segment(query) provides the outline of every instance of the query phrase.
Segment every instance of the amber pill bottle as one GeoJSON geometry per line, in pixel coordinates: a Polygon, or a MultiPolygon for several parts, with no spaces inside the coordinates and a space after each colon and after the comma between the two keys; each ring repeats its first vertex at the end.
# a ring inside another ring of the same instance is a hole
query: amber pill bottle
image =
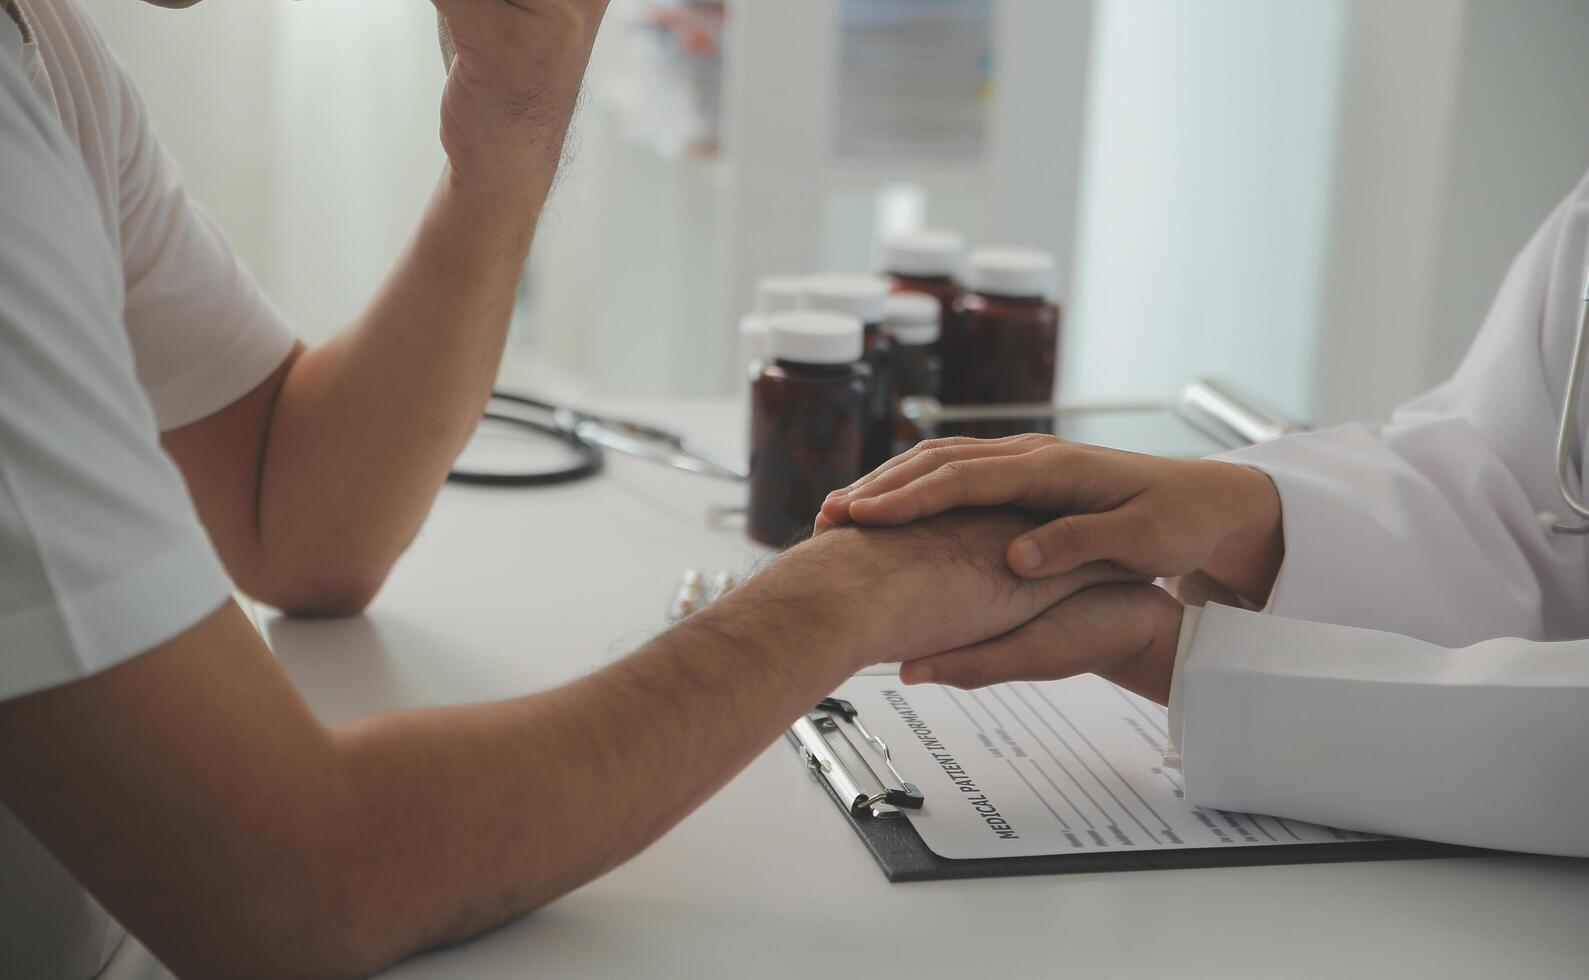
{"type": "Polygon", "coordinates": [[[948,320],[963,292],[959,278],[963,264],[965,247],[963,237],[953,232],[929,230],[891,236],[884,241],[881,248],[882,267],[896,292],[923,293],[938,301],[944,321],[948,320]]]}
{"type": "Polygon", "coordinates": [[[775,314],[767,320],[767,359],[751,390],[751,442],[748,533],[757,542],[780,548],[808,535],[822,503],[830,492],[850,484],[862,475],[863,423],[867,417],[868,371],[862,362],[864,325],[854,315],[802,310],[775,314]]]}
{"type": "MultiPolygon", "coordinates": [[[[901,399],[916,397],[938,398],[941,390],[942,362],[937,350],[941,321],[941,308],[936,300],[924,294],[901,292],[889,298],[883,329],[895,342],[898,385],[901,399]]],[[[921,439],[921,433],[901,412],[896,419],[894,451],[898,453],[909,448],[921,439]]]]}
{"type": "Polygon", "coordinates": [[[931,297],[914,293],[899,293],[889,298],[882,330],[894,340],[899,392],[902,398],[916,396],[938,398],[941,390],[942,362],[936,350],[941,330],[941,308],[931,297]]]}
{"type": "MultiPolygon", "coordinates": [[[[967,291],[957,303],[954,316],[945,323],[940,343],[944,369],[941,401],[951,405],[986,405],[1006,403],[1052,403],[1055,393],[1061,313],[1050,299],[1056,285],[1056,264],[1052,254],[1034,249],[990,248],[972,251],[967,268],[967,291]]],[[[1026,421],[961,423],[948,433],[990,438],[1030,431],[1051,431],[1051,423],[1026,421]]]]}
{"type": "Polygon", "coordinates": [[[803,302],[802,287],[804,278],[790,275],[763,276],[757,284],[755,309],[740,319],[739,328],[740,343],[739,358],[741,372],[742,384],[747,384],[756,378],[766,357],[767,319],[774,314],[800,308],[803,302]]]}
{"type": "Polygon", "coordinates": [[[892,458],[895,420],[898,408],[897,369],[894,341],[882,329],[891,288],[889,280],[869,275],[821,275],[807,279],[804,288],[805,308],[813,310],[841,313],[857,317],[864,325],[864,361],[871,371],[862,465],[865,472],[892,458]]]}

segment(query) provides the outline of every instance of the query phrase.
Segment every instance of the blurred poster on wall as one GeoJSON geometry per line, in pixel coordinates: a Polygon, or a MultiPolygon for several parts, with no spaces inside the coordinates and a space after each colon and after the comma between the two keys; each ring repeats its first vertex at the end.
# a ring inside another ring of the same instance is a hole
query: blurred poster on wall
{"type": "Polygon", "coordinates": [[[605,96],[616,111],[621,131],[631,140],[650,147],[664,157],[713,157],[718,151],[722,90],[722,42],[725,14],[724,0],[617,0],[608,8],[607,23],[626,33],[628,42],[620,66],[611,75],[605,96]]]}
{"type": "Polygon", "coordinates": [[[983,155],[989,103],[992,97],[992,48],[994,0],[840,0],[838,63],[838,103],[835,119],[835,154],[841,162],[975,164],[983,155]]]}

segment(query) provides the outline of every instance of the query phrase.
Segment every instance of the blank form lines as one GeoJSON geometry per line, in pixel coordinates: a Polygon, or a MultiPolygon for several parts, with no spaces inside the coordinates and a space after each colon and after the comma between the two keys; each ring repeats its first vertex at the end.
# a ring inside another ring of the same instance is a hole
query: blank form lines
{"type": "Polygon", "coordinates": [[[1032,763],[1036,770],[1086,825],[1090,829],[1095,829],[1095,825],[1075,803],[1072,799],[1046,771],[1035,757],[1028,756],[1028,760],[1032,763]]]}
{"type": "Polygon", "coordinates": [[[1269,841],[1278,843],[1278,839],[1267,829],[1263,825],[1258,816],[1248,811],[1245,815],[1249,820],[1250,824],[1266,837],[1269,841]]]}
{"type": "MultiPolygon", "coordinates": [[[[1169,824],[1121,773],[1105,754],[1084,734],[1054,702],[1035,685],[1028,682],[1028,686],[1035,695],[1048,705],[1055,715],[1076,733],[1080,739],[1104,764],[1114,774],[1116,778],[1143,806],[1166,832],[1170,831],[1169,824]]],[[[1143,830],[1153,836],[1144,825],[1143,830]]]]}
{"type": "Polygon", "coordinates": [[[1035,743],[1047,753],[1075,787],[1082,793],[1100,814],[1106,827],[1115,823],[1108,811],[1100,805],[1079,779],[1073,774],[1058,756],[1004,700],[999,694],[997,688],[989,688],[988,693],[1005,708],[1018,724],[1025,728],[1035,743]]]}
{"type": "Polygon", "coordinates": [[[997,716],[983,703],[977,691],[966,691],[968,695],[972,700],[989,718],[991,723],[997,728],[998,723],[997,716]]]}
{"type": "MultiPolygon", "coordinates": [[[[1053,736],[1076,760],[1098,785],[1131,820],[1155,843],[1159,843],[1159,837],[1144,824],[1140,819],[1118,796],[1113,790],[1080,754],[1049,722],[1041,713],[1034,709],[1018,689],[1011,685],[1009,691],[1053,736]]],[[[1036,733],[1032,732],[1034,738],[1042,745],[1042,740],[1036,733]]],[[[1118,773],[1110,764],[1109,769],[1118,777],[1118,773]]],[[[1162,819],[1155,814],[1155,818],[1163,825],[1162,819]]],[[[1023,720],[1022,725],[1032,731],[1023,720]]],[[[1001,697],[1000,704],[1005,703],[1001,697]]]]}
{"type": "Polygon", "coordinates": [[[945,693],[951,703],[955,705],[966,717],[973,725],[979,733],[985,733],[985,729],[981,722],[979,722],[955,695],[952,689],[945,688],[945,693]]]}
{"type": "Polygon", "coordinates": [[[1004,760],[1010,765],[1012,771],[1059,823],[1067,831],[1071,830],[1069,824],[1049,803],[1036,789],[1028,779],[1021,773],[1013,760],[1008,759],[1004,760]]]}
{"type": "Polygon", "coordinates": [[[1168,743],[1169,735],[1167,729],[1161,719],[1156,719],[1143,709],[1140,703],[1125,691],[1115,685],[1111,685],[1114,691],[1122,700],[1165,738],[1168,743]]]}

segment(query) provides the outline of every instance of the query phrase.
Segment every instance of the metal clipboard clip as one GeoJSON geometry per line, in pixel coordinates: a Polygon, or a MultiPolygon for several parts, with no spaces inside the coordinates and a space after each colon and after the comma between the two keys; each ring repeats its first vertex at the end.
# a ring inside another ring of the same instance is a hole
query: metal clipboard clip
{"type": "Polygon", "coordinates": [[[815,709],[796,721],[790,730],[791,737],[814,775],[825,781],[837,799],[855,816],[890,818],[902,816],[902,809],[921,809],[925,797],[915,785],[905,780],[893,763],[891,752],[884,741],[867,730],[852,703],[836,698],[826,698],[815,709]],[[841,722],[850,725],[879,753],[898,786],[890,787],[884,784],[844,732],[841,722]]]}

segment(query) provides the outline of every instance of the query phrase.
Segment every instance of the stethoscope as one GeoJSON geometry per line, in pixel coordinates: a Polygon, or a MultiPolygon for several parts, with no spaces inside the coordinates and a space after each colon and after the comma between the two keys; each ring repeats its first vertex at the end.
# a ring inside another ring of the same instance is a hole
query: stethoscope
{"type": "MultiPolygon", "coordinates": [[[[748,467],[702,449],[679,434],[645,424],[601,416],[517,394],[494,391],[483,419],[561,443],[575,455],[569,466],[538,470],[484,470],[455,466],[448,478],[454,483],[499,487],[538,487],[574,482],[601,472],[606,449],[689,472],[734,481],[748,481],[748,467]],[[527,409],[540,414],[539,420],[522,414],[527,409]]],[[[903,417],[928,434],[943,423],[985,420],[1049,420],[1062,417],[1170,412],[1223,448],[1235,449],[1302,431],[1300,427],[1250,404],[1218,381],[1202,378],[1186,385],[1175,402],[1096,402],[945,406],[931,398],[905,398],[900,408],[903,417]]]]}
{"type": "Polygon", "coordinates": [[[568,466],[537,470],[488,471],[455,467],[447,478],[452,483],[494,487],[544,487],[577,481],[598,474],[604,466],[604,450],[611,450],[692,473],[741,482],[749,477],[744,467],[699,448],[679,434],[637,422],[605,417],[517,394],[495,391],[490,397],[499,409],[488,408],[483,414],[483,419],[560,442],[574,454],[574,461],[568,466]],[[544,414],[545,420],[531,418],[519,413],[525,408],[544,414]],[[505,406],[513,406],[517,411],[501,411],[505,406]]]}
{"type": "Polygon", "coordinates": [[[1556,444],[1556,472],[1559,493],[1569,510],[1586,523],[1570,524],[1553,517],[1548,518],[1552,530],[1558,533],[1574,535],[1589,535],[1589,508],[1572,489],[1574,479],[1577,475],[1571,453],[1571,438],[1576,422],[1586,364],[1589,359],[1589,285],[1586,285],[1583,308],[1575,341],[1556,444]]]}
{"type": "MultiPolygon", "coordinates": [[[[447,478],[454,483],[501,487],[549,486],[581,480],[601,472],[604,464],[604,448],[694,473],[736,481],[748,480],[748,469],[696,447],[679,434],[633,421],[609,418],[507,392],[494,391],[492,401],[539,411],[550,416],[547,422],[488,409],[482,418],[542,435],[566,445],[575,455],[575,462],[568,466],[546,470],[498,472],[454,468],[447,478]]],[[[1589,507],[1572,488],[1578,475],[1571,450],[1585,374],[1589,364],[1589,284],[1586,285],[1579,325],[1576,333],[1556,441],[1556,474],[1559,496],[1581,523],[1570,524],[1547,512],[1540,515],[1554,533],[1589,536],[1589,507]]]]}

